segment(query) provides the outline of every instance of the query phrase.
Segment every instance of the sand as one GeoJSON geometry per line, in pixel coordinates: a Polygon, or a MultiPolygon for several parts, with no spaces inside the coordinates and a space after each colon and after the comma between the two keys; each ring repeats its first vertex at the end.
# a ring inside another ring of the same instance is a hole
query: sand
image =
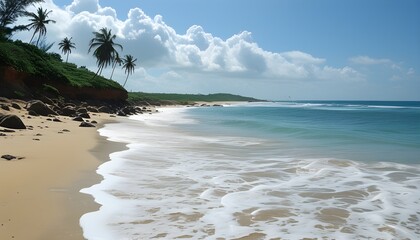
{"type": "MultiPolygon", "coordinates": [[[[88,187],[101,181],[101,177],[95,173],[99,165],[108,160],[108,153],[124,148],[123,146],[107,141],[98,135],[97,129],[105,123],[116,120],[105,114],[97,114],[90,119],[98,122],[98,128],[81,128],[78,122],[73,121],[68,117],[59,116],[60,122],[47,121],[47,117],[33,117],[29,120],[26,115],[26,110],[21,111],[13,109],[12,113],[18,115],[26,125],[33,126],[33,130],[18,130],[14,133],[6,133],[7,136],[0,136],[0,155],[8,154],[23,158],[19,160],[6,161],[0,158],[0,239],[58,239],[65,240],[84,239],[79,220],[84,213],[95,211],[99,208],[91,196],[78,192],[83,188],[88,187]]],[[[0,110],[4,114],[10,114],[11,112],[0,110]]]]}

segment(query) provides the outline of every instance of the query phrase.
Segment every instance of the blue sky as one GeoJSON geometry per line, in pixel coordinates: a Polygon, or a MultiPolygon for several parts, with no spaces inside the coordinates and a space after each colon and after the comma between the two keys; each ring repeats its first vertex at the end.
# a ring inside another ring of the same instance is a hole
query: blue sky
{"type": "MultiPolygon", "coordinates": [[[[57,24],[48,28],[54,37],[48,36],[48,40],[57,42],[65,36],[72,36],[80,48],[70,57],[70,61],[96,69],[95,62],[85,51],[91,32],[101,27],[109,27],[116,33],[125,48],[123,54],[130,53],[139,59],[137,71],[129,80],[128,88],[135,91],[204,93],[229,92],[270,99],[325,99],[402,100],[420,100],[420,5],[420,1],[412,0],[345,0],[341,1],[327,0],[312,1],[308,0],[228,0],[201,1],[193,0],[135,0],[47,0],[44,6],[54,11],[57,24]]],[[[123,79],[125,74],[121,71],[116,80],[123,79]]]]}

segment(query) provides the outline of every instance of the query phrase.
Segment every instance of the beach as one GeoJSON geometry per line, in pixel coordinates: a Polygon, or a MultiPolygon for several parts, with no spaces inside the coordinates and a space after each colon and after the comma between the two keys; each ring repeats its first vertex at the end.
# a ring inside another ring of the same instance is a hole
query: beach
{"type": "Polygon", "coordinates": [[[26,110],[19,110],[11,108],[9,112],[1,110],[3,114],[14,114],[20,117],[26,126],[32,126],[32,129],[18,130],[0,137],[0,155],[14,155],[16,159],[9,161],[0,159],[0,239],[83,239],[82,229],[79,224],[80,217],[87,212],[96,211],[99,207],[91,196],[79,192],[82,188],[90,186],[101,181],[101,177],[95,173],[99,165],[108,159],[109,153],[123,148],[123,145],[110,142],[99,136],[97,129],[107,122],[116,121],[109,114],[99,113],[93,113],[90,120],[98,122],[96,127],[88,128],[79,128],[80,122],[73,121],[70,117],[61,116],[55,117],[63,122],[56,122],[47,120],[52,118],[41,116],[33,116],[29,119],[26,110]]]}

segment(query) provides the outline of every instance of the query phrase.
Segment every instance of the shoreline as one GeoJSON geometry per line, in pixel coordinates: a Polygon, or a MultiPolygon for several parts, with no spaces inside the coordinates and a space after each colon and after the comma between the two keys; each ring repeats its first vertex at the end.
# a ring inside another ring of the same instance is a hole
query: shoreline
{"type": "Polygon", "coordinates": [[[57,116],[62,122],[47,121],[48,117],[41,116],[28,118],[24,110],[13,110],[4,113],[11,113],[21,117],[24,124],[33,128],[22,130],[16,130],[12,133],[7,133],[0,138],[0,155],[10,154],[23,159],[8,161],[0,158],[0,222],[0,239],[84,239],[83,232],[79,222],[82,215],[88,212],[97,211],[100,205],[95,202],[93,196],[79,192],[84,188],[89,187],[102,181],[102,176],[96,173],[99,166],[109,159],[108,154],[123,149],[124,145],[109,141],[97,131],[106,124],[119,121],[118,119],[109,117],[110,114],[92,113],[92,120],[98,121],[97,128],[79,128],[79,122],[72,121],[69,117],[57,116]]]}

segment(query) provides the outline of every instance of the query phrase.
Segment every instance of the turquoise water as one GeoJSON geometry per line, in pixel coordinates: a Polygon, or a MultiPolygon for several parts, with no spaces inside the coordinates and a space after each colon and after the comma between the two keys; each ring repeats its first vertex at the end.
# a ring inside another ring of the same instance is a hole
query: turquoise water
{"type": "Polygon", "coordinates": [[[373,102],[351,101],[311,101],[307,102],[284,102],[248,104],[224,108],[196,108],[188,112],[190,117],[201,123],[191,126],[184,126],[208,134],[231,134],[267,138],[283,142],[284,151],[291,154],[319,157],[330,157],[361,161],[379,161],[420,164],[420,102],[373,102]],[[299,152],[290,152],[297,147],[299,152]]]}
{"type": "Polygon", "coordinates": [[[420,239],[420,102],[277,102],[273,103],[249,103],[235,106],[200,108],[161,108],[158,114],[133,116],[128,119],[119,119],[119,123],[107,124],[98,132],[110,140],[127,144],[127,150],[110,154],[110,160],[99,167],[98,172],[104,178],[103,182],[81,191],[93,196],[102,207],[97,211],[85,214],[80,221],[86,240],[143,239],[256,239],[260,240],[289,239],[420,239]]]}

